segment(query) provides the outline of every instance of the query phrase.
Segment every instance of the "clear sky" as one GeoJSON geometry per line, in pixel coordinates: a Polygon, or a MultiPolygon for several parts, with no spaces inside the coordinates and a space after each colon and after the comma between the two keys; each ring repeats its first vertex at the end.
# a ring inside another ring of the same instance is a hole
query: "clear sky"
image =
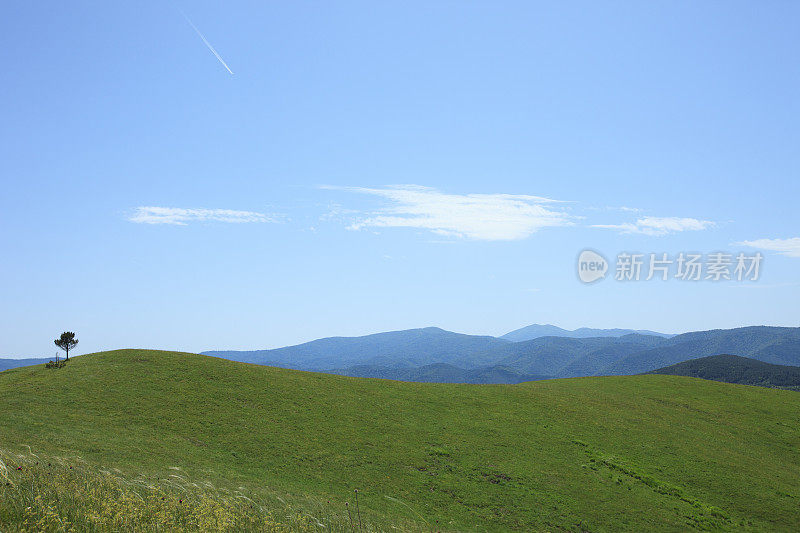
{"type": "Polygon", "coordinates": [[[759,324],[800,326],[800,98],[800,4],[793,2],[335,2],[35,2],[10,0],[0,9],[0,180],[0,357],[52,356],[61,330],[77,331],[81,353],[124,346],[188,350],[268,348],[319,338],[434,325],[465,333],[500,334],[527,324],[644,328],[670,332],[759,324]],[[579,282],[575,259],[585,247],[598,251],[613,264],[619,253],[741,252],[764,255],[759,281],[614,281],[613,276],[589,285],[579,282]]]}

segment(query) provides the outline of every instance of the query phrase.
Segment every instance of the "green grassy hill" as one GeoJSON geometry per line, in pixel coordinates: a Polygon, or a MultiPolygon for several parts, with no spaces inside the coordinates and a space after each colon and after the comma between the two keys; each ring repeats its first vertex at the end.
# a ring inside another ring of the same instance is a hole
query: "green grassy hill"
{"type": "MultiPolygon", "coordinates": [[[[77,357],[64,369],[48,370],[41,366],[13,369],[0,373],[0,448],[11,454],[48,454],[130,478],[159,480],[177,467],[184,477],[255,495],[281,494],[281,501],[314,501],[341,511],[357,487],[364,522],[427,530],[627,530],[636,531],[704,529],[791,531],[800,523],[800,406],[796,392],[748,387],[675,376],[653,375],[555,380],[513,385],[458,385],[396,382],[311,373],[244,364],[203,356],[159,351],[121,350],[77,357]]],[[[47,484],[52,476],[47,474],[27,482],[47,484]]],[[[11,519],[0,501],[0,518],[11,519]]],[[[5,475],[16,476],[13,461],[5,475]]]]}

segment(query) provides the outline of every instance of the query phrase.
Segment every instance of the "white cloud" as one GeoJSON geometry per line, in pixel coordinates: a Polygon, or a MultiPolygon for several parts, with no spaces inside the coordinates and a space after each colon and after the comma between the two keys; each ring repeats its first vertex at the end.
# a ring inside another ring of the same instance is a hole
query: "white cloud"
{"type": "Polygon", "coordinates": [[[648,217],[638,218],[635,223],[627,223],[612,225],[592,225],[592,227],[617,230],[621,233],[626,234],[641,234],[653,236],[657,236],[686,231],[699,231],[714,226],[714,222],[692,218],[666,217],[648,217]]]}
{"type": "Polygon", "coordinates": [[[796,237],[795,238],[779,239],[759,239],[751,241],[744,241],[734,244],[738,245],[778,252],[789,257],[800,257],[800,238],[796,237]]]}
{"type": "Polygon", "coordinates": [[[266,222],[274,222],[275,218],[262,213],[222,209],[200,209],[147,206],[149,207],[137,207],[128,220],[135,223],[156,224],[186,225],[191,222],[209,221],[231,223],[266,222]]]}
{"type": "Polygon", "coordinates": [[[573,217],[555,206],[559,201],[536,196],[504,194],[445,194],[431,188],[413,185],[401,185],[382,188],[326,187],[382,197],[390,201],[391,206],[358,218],[350,224],[349,229],[358,230],[366,228],[401,227],[425,229],[441,235],[477,240],[491,241],[524,239],[542,228],[572,225],[573,217]]]}

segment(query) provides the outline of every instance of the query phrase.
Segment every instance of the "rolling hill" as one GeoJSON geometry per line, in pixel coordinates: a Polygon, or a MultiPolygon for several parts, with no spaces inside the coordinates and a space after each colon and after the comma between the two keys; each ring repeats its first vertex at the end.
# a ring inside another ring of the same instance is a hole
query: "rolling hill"
{"type": "Polygon", "coordinates": [[[673,335],[646,330],[615,329],[599,329],[583,327],[573,330],[568,330],[549,324],[532,324],[507,333],[498,338],[516,342],[526,341],[549,336],[575,338],[606,337],[620,337],[631,334],[637,334],[664,337],[669,337],[673,335]]]}
{"type": "MultiPolygon", "coordinates": [[[[251,495],[274,494],[287,503],[313,500],[342,511],[359,488],[360,516],[370,523],[397,524],[401,530],[650,531],[721,529],[744,531],[793,531],[800,520],[800,406],[795,392],[734,385],[675,376],[650,375],[539,381],[517,385],[452,385],[364,379],[244,364],[200,355],[144,350],[120,350],[81,356],[62,369],[48,370],[41,366],[11,369],[0,374],[0,448],[14,457],[47,454],[121,476],[135,476],[151,484],[164,479],[197,479],[196,485],[250,491],[251,495]]],[[[56,478],[49,474],[31,478],[31,486],[52,484],[72,473],[71,467],[56,478]]],[[[83,505],[71,497],[52,502],[49,512],[58,514],[66,504],[83,505]]],[[[10,480],[42,466],[29,462],[21,472],[9,469],[10,480]]],[[[0,498],[0,519],[12,517],[7,498],[0,498]]],[[[135,511],[138,499],[125,500],[135,511]]],[[[304,503],[292,504],[299,514],[304,503]]]]}
{"type": "Polygon", "coordinates": [[[693,377],[730,383],[779,388],[795,390],[800,390],[800,367],[794,366],[777,365],[734,355],[722,354],[694,359],[649,372],[653,374],[663,374],[693,377]]]}

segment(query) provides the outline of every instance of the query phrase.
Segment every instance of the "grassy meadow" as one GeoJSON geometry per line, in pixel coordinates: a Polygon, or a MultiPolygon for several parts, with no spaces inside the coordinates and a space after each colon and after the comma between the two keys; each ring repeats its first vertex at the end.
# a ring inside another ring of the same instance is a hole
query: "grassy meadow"
{"type": "Polygon", "coordinates": [[[797,393],[662,375],[566,379],[511,385],[461,385],[397,382],[319,374],[243,364],[199,355],[149,350],[120,350],[76,357],[64,368],[26,367],[0,372],[0,483],[0,531],[108,531],[127,527],[118,521],[138,516],[141,530],[359,531],[358,517],[363,531],[506,531],[714,530],[795,531],[800,520],[800,398],[797,393]],[[359,513],[353,516],[357,488],[359,513]]]}
{"type": "MultiPolygon", "coordinates": [[[[349,531],[360,523],[363,531],[371,532],[392,529],[396,524],[368,522],[355,505],[353,509],[334,509],[329,503],[308,499],[289,501],[277,494],[261,491],[257,494],[248,494],[244,487],[229,489],[217,487],[212,482],[191,480],[176,466],[154,476],[125,477],[118,469],[110,470],[94,467],[75,457],[68,458],[50,457],[31,453],[11,453],[0,451],[0,524],[5,525],[3,531],[191,531],[288,532],[349,531]]],[[[414,524],[403,524],[404,529],[419,530],[414,524]]]]}

